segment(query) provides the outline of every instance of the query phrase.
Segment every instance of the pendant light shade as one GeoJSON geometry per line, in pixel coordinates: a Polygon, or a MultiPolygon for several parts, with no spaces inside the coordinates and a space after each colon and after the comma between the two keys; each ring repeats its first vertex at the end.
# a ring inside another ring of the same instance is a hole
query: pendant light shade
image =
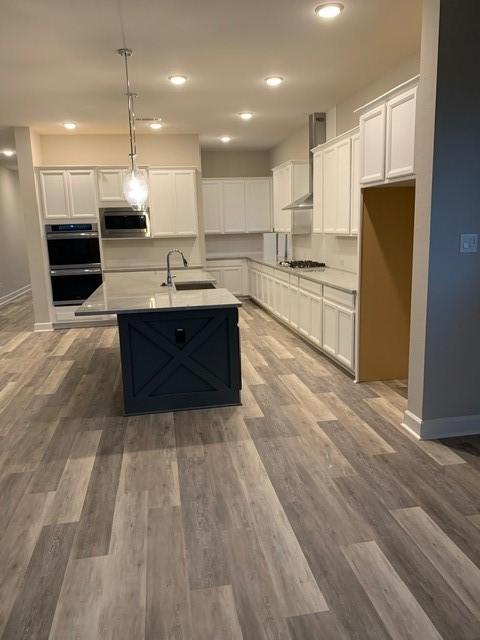
{"type": "Polygon", "coordinates": [[[149,193],[148,183],[145,176],[144,172],[138,170],[136,163],[136,146],[135,125],[134,102],[136,94],[131,92],[128,71],[128,59],[133,53],[131,49],[124,48],[117,51],[124,58],[128,104],[128,116],[129,128],[130,150],[129,156],[130,162],[130,166],[125,176],[123,184],[123,193],[126,200],[132,208],[139,210],[144,209],[148,201],[149,193]]]}
{"type": "Polygon", "coordinates": [[[142,172],[136,168],[133,170],[129,170],[126,174],[123,184],[123,193],[127,202],[135,209],[143,209],[147,203],[149,195],[148,183],[143,172],[142,172]]]}

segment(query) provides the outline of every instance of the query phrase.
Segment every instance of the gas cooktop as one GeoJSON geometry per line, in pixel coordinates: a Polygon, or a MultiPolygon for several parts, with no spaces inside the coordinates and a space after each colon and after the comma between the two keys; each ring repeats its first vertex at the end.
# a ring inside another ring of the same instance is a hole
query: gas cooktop
{"type": "Polygon", "coordinates": [[[280,266],[286,267],[294,269],[311,270],[324,270],[326,266],[325,263],[311,260],[293,260],[289,261],[280,261],[280,266]]]}

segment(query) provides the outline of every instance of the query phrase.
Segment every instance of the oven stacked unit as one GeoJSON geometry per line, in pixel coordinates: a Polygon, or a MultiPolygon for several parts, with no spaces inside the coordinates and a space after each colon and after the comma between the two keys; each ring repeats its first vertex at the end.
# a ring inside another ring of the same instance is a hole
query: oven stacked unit
{"type": "Polygon", "coordinates": [[[102,283],[102,279],[98,227],[97,223],[67,223],[63,224],[50,224],[45,227],[49,261],[53,302],[54,306],[69,306],[82,304],[102,283]]]}

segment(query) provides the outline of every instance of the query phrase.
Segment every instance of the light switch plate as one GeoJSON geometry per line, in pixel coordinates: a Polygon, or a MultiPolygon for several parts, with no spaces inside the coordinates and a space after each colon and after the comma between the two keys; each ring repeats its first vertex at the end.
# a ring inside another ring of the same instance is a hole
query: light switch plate
{"type": "Polygon", "coordinates": [[[461,234],[460,239],[460,253],[473,253],[478,252],[478,234],[461,234]]]}

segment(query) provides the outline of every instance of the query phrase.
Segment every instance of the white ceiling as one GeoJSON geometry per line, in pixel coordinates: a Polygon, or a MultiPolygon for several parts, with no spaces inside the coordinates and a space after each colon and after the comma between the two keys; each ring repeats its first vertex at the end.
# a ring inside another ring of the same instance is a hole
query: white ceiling
{"type": "Polygon", "coordinates": [[[344,0],[345,10],[336,21],[320,21],[312,12],[320,0],[58,0],[3,0],[0,25],[0,126],[30,125],[42,133],[66,133],[59,123],[70,119],[79,123],[76,133],[125,133],[126,127],[122,60],[114,51],[123,45],[119,17],[119,1],[123,12],[127,45],[135,51],[130,63],[133,89],[138,92],[137,115],[141,117],[160,116],[165,122],[163,133],[199,133],[204,147],[222,146],[217,137],[225,133],[233,136],[230,146],[242,148],[270,148],[303,123],[308,112],[327,109],[363,87],[419,49],[421,0],[344,0]],[[285,76],[285,84],[275,89],[267,88],[262,79],[273,74],[285,76]],[[190,81],[182,87],[171,86],[166,77],[173,73],[187,74],[190,81]],[[241,110],[253,110],[256,118],[243,123],[236,115],[241,110]]]}

